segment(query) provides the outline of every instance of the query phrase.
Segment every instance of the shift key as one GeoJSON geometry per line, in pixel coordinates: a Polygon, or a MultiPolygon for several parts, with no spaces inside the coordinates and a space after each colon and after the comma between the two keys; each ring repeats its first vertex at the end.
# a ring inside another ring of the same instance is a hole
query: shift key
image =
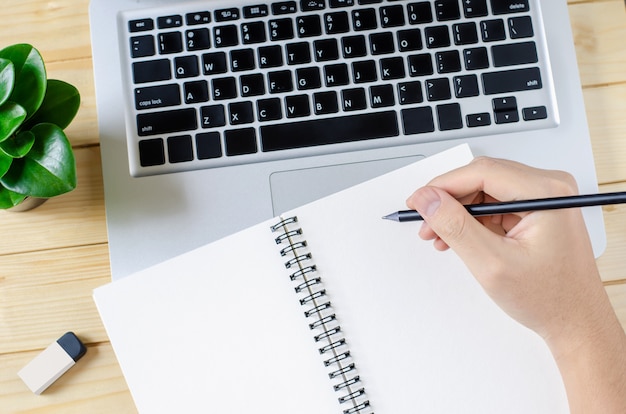
{"type": "Polygon", "coordinates": [[[539,68],[528,68],[486,73],[482,74],[482,78],[484,93],[487,95],[533,90],[542,88],[542,82],[539,68]]]}
{"type": "Polygon", "coordinates": [[[197,118],[195,108],[167,111],[146,113],[137,115],[137,130],[139,136],[148,136],[193,130],[197,128],[197,118]]]}

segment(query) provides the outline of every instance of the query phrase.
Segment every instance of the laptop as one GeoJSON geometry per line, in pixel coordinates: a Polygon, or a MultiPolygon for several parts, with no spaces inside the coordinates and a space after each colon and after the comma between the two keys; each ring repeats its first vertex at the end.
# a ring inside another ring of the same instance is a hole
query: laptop
{"type": "MultiPolygon", "coordinates": [[[[420,1],[364,0],[209,0],[91,0],[90,14],[96,93],[112,277],[117,279],[250,226],[290,209],[462,143],[469,143],[474,154],[512,159],[541,168],[566,170],[576,176],[581,194],[597,192],[597,184],[566,0],[442,0],[420,1]]],[[[585,208],[584,215],[597,257],[606,246],[601,208],[585,208]]]]}

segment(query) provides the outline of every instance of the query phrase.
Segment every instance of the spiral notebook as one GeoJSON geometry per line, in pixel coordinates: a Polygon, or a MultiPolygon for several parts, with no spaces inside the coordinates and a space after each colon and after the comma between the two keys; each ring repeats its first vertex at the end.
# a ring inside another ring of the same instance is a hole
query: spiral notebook
{"type": "Polygon", "coordinates": [[[465,144],[315,202],[95,290],[94,298],[139,412],[144,413],[262,413],[285,414],[513,413],[555,414],[568,412],[567,400],[556,365],[541,338],[503,313],[488,297],[453,252],[438,252],[416,235],[420,224],[402,224],[380,219],[383,215],[402,208],[410,193],[436,175],[471,161],[471,151],[465,144]]]}

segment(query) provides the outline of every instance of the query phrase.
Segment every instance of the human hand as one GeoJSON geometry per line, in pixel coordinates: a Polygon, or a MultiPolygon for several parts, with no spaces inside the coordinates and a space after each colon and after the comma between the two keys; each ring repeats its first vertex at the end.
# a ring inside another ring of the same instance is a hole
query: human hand
{"type": "Polygon", "coordinates": [[[406,202],[409,207],[420,212],[426,218],[419,234],[424,239],[433,240],[437,249],[444,250],[450,247],[460,256],[485,290],[504,311],[548,340],[558,339],[567,343],[581,335],[581,328],[596,329],[591,310],[600,304],[604,305],[605,295],[580,209],[528,212],[497,216],[475,218],[470,215],[461,204],[519,200],[573,195],[577,193],[576,183],[572,176],[564,172],[536,169],[511,161],[479,157],[468,165],[436,178],[427,186],[416,191],[406,202]]]}

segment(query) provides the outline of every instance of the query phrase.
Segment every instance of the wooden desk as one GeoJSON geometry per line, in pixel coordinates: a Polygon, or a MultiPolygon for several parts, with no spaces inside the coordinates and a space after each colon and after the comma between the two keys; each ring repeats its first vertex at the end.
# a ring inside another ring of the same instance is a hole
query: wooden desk
{"type": "MultiPolygon", "coordinates": [[[[91,297],[93,288],[109,282],[110,276],[92,68],[87,0],[31,0],[4,2],[0,10],[0,47],[19,42],[32,43],[42,52],[51,78],[63,79],[76,85],[82,94],[82,104],[77,118],[66,131],[75,148],[78,166],[78,187],[74,192],[49,201],[37,209],[27,213],[0,213],[0,413],[132,413],[136,411],[91,297]],[[84,359],[40,396],[33,395],[16,375],[17,371],[50,343],[68,330],[73,330],[85,341],[89,349],[84,359]]],[[[626,48],[622,47],[626,34],[626,17],[623,0],[569,0],[572,23],[601,191],[626,190],[626,48]]],[[[626,205],[604,208],[608,238],[608,248],[598,263],[607,290],[623,325],[626,324],[626,205]]]]}

